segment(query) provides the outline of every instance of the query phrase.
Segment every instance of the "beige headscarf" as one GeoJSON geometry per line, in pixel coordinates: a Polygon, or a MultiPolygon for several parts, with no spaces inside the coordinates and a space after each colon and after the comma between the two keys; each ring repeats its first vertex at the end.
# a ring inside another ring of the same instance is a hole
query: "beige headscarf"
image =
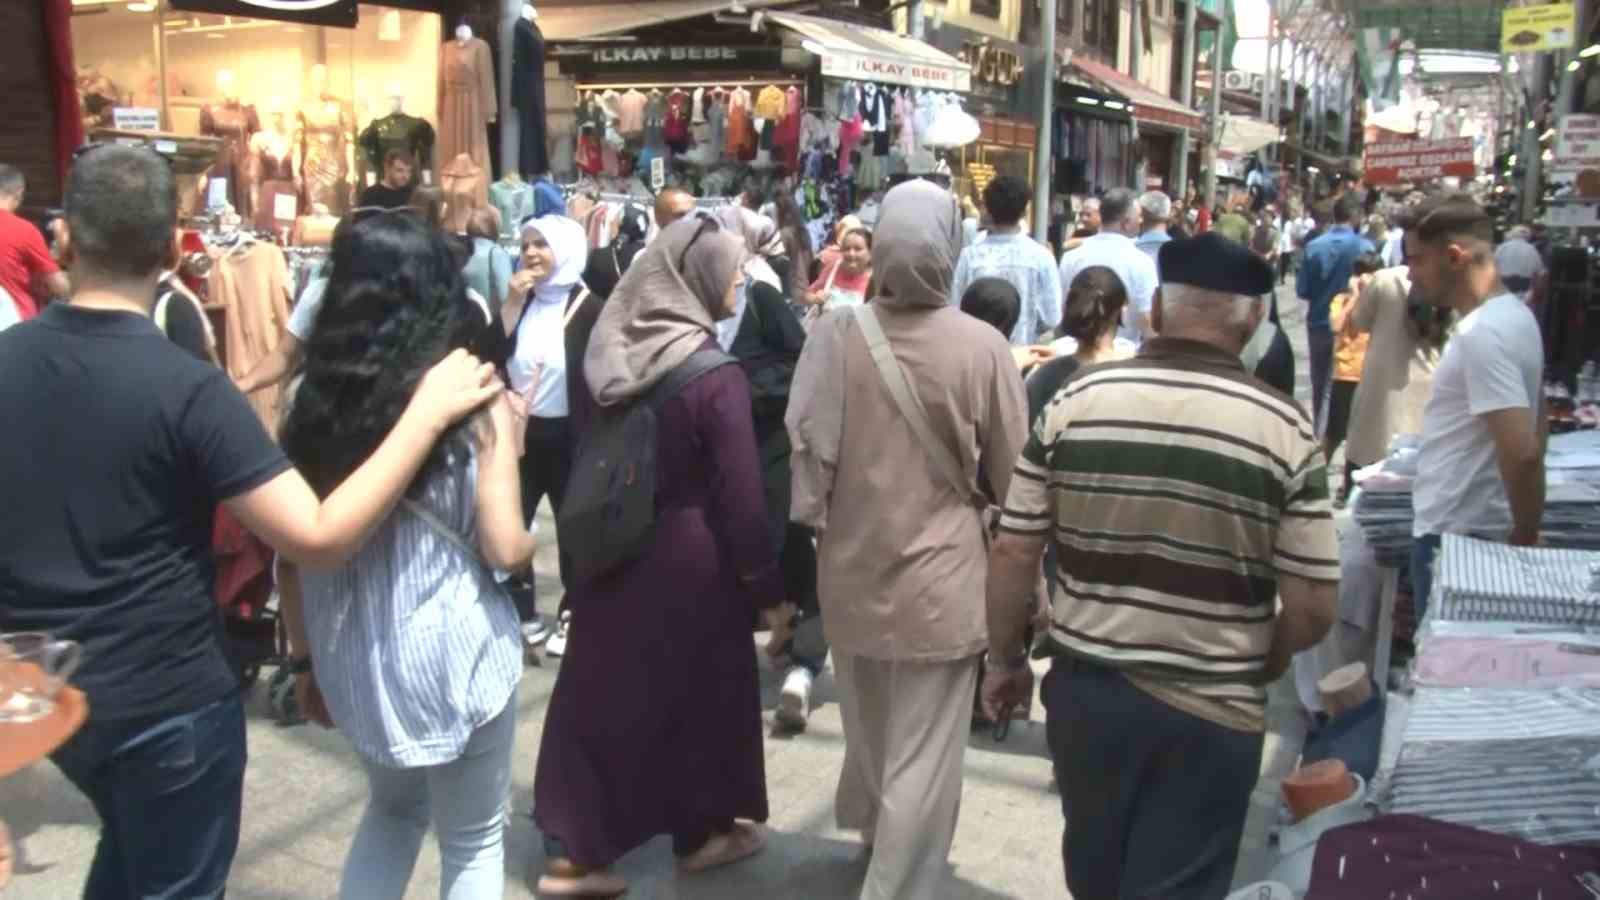
{"type": "MultiPolygon", "coordinates": [[[[939,310],[947,307],[954,267],[962,247],[961,213],[954,195],[930,182],[918,179],[896,186],[884,196],[872,251],[874,297],[870,302],[882,308],[939,310]]],[[[793,446],[791,520],[821,528],[826,526],[827,510],[839,454],[844,417],[846,337],[854,327],[854,314],[847,307],[827,313],[810,331],[792,384],[785,422],[793,446]]]]}
{"type": "Polygon", "coordinates": [[[647,391],[715,334],[715,320],[722,315],[720,307],[746,252],[739,238],[702,217],[692,216],[669,225],[640,253],[618,283],[594,327],[584,359],[585,374],[597,404],[608,407],[631,399],[647,391]]]}

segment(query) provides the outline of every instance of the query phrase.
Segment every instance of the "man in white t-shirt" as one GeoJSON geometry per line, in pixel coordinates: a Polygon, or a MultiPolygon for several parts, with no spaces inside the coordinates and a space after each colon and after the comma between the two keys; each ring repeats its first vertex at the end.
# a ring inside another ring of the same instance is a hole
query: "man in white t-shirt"
{"type": "Polygon", "coordinates": [[[1432,393],[1426,405],[1414,498],[1412,573],[1420,619],[1432,584],[1431,563],[1444,533],[1469,534],[1524,546],[1536,543],[1544,504],[1544,420],[1541,390],[1543,351],[1539,325],[1527,306],[1505,288],[1495,265],[1492,222],[1486,212],[1470,199],[1449,196],[1420,211],[1414,226],[1405,232],[1406,252],[1415,291],[1427,304],[1452,308],[1460,319],[1435,372],[1432,393]]]}
{"type": "Polygon", "coordinates": [[[1129,298],[1117,336],[1137,344],[1155,335],[1150,316],[1158,280],[1155,261],[1136,244],[1133,237],[1139,233],[1141,218],[1134,192],[1122,187],[1107,192],[1101,199],[1099,209],[1101,224],[1100,232],[1084,239],[1078,247],[1064,254],[1059,264],[1062,292],[1069,291],[1073,280],[1081,271],[1092,266],[1107,266],[1118,276],[1127,292],[1129,298]]]}

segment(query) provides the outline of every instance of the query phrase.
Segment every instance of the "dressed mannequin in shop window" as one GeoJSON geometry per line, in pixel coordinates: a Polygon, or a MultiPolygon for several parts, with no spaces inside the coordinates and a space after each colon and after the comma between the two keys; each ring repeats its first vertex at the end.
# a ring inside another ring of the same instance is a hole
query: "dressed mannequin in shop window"
{"type": "Polygon", "coordinates": [[[537,13],[533,4],[525,3],[514,27],[511,72],[511,103],[518,113],[518,156],[516,169],[528,180],[550,172],[548,160],[544,66],[545,60],[545,41],[537,22],[537,13]]]}
{"type": "Polygon", "coordinates": [[[488,43],[475,36],[471,27],[463,21],[455,28],[454,39],[441,44],[439,52],[437,157],[442,165],[448,165],[464,153],[479,167],[488,169],[490,165],[487,127],[496,120],[498,107],[494,68],[488,43]]]}
{"type": "Polygon", "coordinates": [[[402,150],[413,159],[413,187],[418,176],[422,182],[431,184],[436,136],[433,126],[425,120],[405,113],[403,92],[397,85],[391,87],[389,92],[390,114],[374,120],[362,131],[359,141],[364,162],[368,168],[368,184],[376,180],[376,173],[382,172],[390,150],[402,150]]]}
{"type": "Polygon", "coordinates": [[[298,167],[304,190],[303,207],[312,211],[318,203],[328,212],[338,216],[348,209],[352,191],[351,173],[355,170],[354,149],[356,141],[354,117],[347,102],[329,91],[327,65],[315,64],[309,71],[309,90],[297,115],[298,130],[294,140],[299,154],[298,167]]]}
{"type": "Polygon", "coordinates": [[[242,218],[250,218],[253,213],[253,195],[250,168],[247,164],[251,139],[261,126],[255,108],[240,101],[233,70],[223,69],[217,72],[216,84],[221,100],[202,109],[200,127],[201,134],[221,138],[223,143],[209,172],[209,179],[226,179],[226,200],[242,218]]]}

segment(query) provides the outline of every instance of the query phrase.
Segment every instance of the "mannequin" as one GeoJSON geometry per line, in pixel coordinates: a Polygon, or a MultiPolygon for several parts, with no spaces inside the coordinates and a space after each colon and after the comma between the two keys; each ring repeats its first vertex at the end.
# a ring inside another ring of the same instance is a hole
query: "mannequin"
{"type": "Polygon", "coordinates": [[[534,195],[533,188],[513,169],[507,171],[504,177],[489,186],[489,203],[499,210],[502,236],[509,237],[517,234],[522,220],[534,211],[534,195]]]}
{"type": "Polygon", "coordinates": [[[486,126],[495,121],[498,107],[494,71],[488,43],[474,36],[471,27],[464,22],[455,29],[454,39],[441,45],[439,59],[438,108],[438,133],[439,159],[449,161],[464,153],[476,164],[487,169],[490,163],[486,126]]]}
{"type": "Polygon", "coordinates": [[[304,189],[303,206],[321,204],[337,216],[349,208],[350,176],[353,169],[354,119],[347,104],[328,90],[326,65],[316,64],[310,70],[310,90],[298,114],[298,133],[296,143],[299,155],[299,169],[304,189]]]}
{"type": "Polygon", "coordinates": [[[255,199],[255,224],[258,229],[275,231],[286,229],[293,223],[299,208],[299,186],[294,167],[294,142],[288,128],[288,119],[280,100],[272,104],[265,128],[253,137],[250,145],[252,169],[258,187],[255,199]]]}
{"type": "Polygon", "coordinates": [[[435,137],[434,129],[426,120],[408,115],[403,110],[403,98],[397,89],[391,88],[389,114],[370,123],[360,135],[359,142],[366,167],[368,185],[375,183],[382,170],[384,157],[391,148],[407,151],[416,162],[423,183],[432,183],[431,172],[434,157],[435,137]]]}
{"type": "Polygon", "coordinates": [[[217,72],[216,83],[222,101],[202,108],[200,128],[201,134],[222,138],[222,145],[209,173],[209,179],[226,179],[226,199],[242,217],[250,218],[253,212],[251,175],[246,165],[252,136],[261,129],[255,108],[239,101],[234,73],[226,68],[217,72]]]}
{"type": "MultiPolygon", "coordinates": [[[[525,178],[530,180],[549,171],[545,85],[545,38],[535,21],[537,15],[531,4],[524,4],[523,13],[514,26],[510,76],[512,105],[518,112],[518,157],[516,167],[525,178]]],[[[507,159],[506,168],[513,168],[507,159]]]]}

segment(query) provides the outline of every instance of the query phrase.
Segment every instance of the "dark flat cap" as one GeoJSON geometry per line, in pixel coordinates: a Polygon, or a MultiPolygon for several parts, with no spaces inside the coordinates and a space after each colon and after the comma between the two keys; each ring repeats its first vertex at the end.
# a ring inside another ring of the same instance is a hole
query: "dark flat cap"
{"type": "Polygon", "coordinates": [[[1257,296],[1273,292],[1276,280],[1272,267],[1267,261],[1243,245],[1212,231],[1190,239],[1174,240],[1161,244],[1158,255],[1158,271],[1161,283],[1184,284],[1207,289],[1242,295],[1257,296]]]}

